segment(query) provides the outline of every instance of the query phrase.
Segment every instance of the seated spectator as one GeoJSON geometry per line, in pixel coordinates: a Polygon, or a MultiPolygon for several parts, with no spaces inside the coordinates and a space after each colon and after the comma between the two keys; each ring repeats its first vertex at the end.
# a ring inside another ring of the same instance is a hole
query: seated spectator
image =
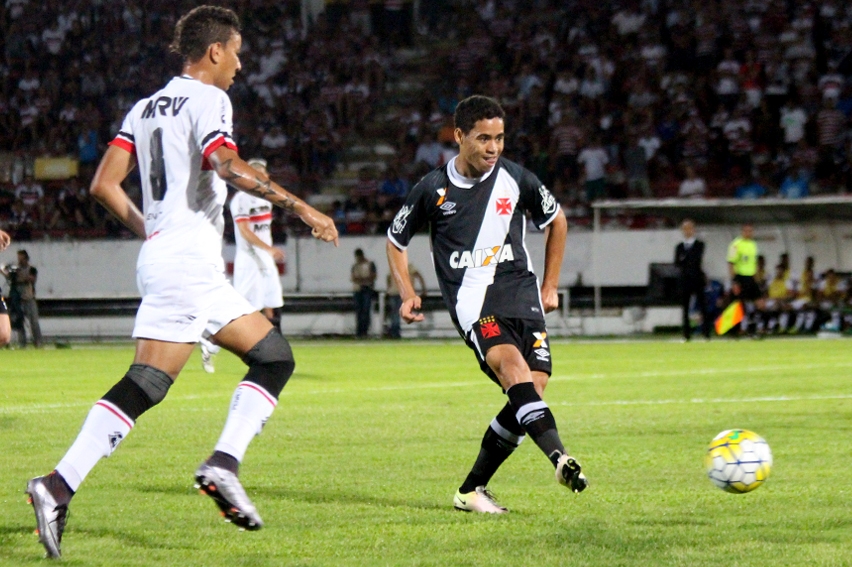
{"type": "Polygon", "coordinates": [[[679,186],[678,197],[685,198],[702,198],[706,196],[706,184],[703,178],[697,176],[694,166],[688,165],[685,168],[686,172],[686,176],[679,186]]]}
{"type": "Polygon", "coordinates": [[[415,162],[421,162],[426,164],[430,170],[438,166],[443,153],[443,147],[431,130],[423,133],[415,154],[415,162]]]}
{"type": "Polygon", "coordinates": [[[410,184],[407,180],[400,176],[398,168],[392,165],[388,167],[383,181],[379,189],[379,194],[397,201],[403,201],[407,195],[410,188],[410,184]]]}
{"type": "Polygon", "coordinates": [[[810,177],[806,171],[800,169],[795,172],[789,172],[784,178],[781,184],[779,192],[779,197],[790,199],[799,199],[809,196],[809,189],[810,177]]]}
{"type": "Polygon", "coordinates": [[[735,198],[742,199],[758,199],[766,196],[768,192],[767,188],[762,184],[758,178],[752,177],[748,182],[738,187],[735,192],[735,198]]]}
{"type": "Polygon", "coordinates": [[[15,198],[20,202],[35,226],[39,226],[43,223],[45,214],[45,194],[42,185],[35,180],[31,174],[27,174],[22,182],[15,187],[15,198]]]}

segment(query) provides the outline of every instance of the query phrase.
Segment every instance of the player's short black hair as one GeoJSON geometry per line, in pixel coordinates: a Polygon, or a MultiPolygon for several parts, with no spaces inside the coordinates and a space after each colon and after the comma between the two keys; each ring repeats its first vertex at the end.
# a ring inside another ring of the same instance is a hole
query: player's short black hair
{"type": "Polygon", "coordinates": [[[457,103],[454,115],[454,125],[464,133],[470,132],[479,120],[498,118],[505,119],[505,113],[501,106],[495,99],[480,95],[473,95],[457,103]]]}
{"type": "Polygon", "coordinates": [[[25,249],[21,249],[19,250],[18,250],[17,254],[23,257],[24,259],[29,260],[30,258],[28,253],[25,249]]]}
{"type": "Polygon", "coordinates": [[[202,58],[211,44],[218,43],[225,44],[231,37],[234,32],[240,32],[241,26],[239,18],[235,12],[227,8],[207,5],[201,5],[188,12],[179,19],[175,27],[174,37],[170,49],[184,58],[185,61],[194,62],[202,58]]]}

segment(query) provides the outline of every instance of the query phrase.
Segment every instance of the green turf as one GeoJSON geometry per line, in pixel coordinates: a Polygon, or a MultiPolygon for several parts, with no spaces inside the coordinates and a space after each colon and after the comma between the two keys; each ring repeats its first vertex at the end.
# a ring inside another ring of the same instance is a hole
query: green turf
{"type": "MultiPolygon", "coordinates": [[[[267,525],[260,532],[240,532],[217,517],[214,504],[192,488],[192,471],[215,445],[234,385],[242,376],[242,365],[233,355],[219,355],[214,376],[202,373],[197,352],[165,401],[142,419],[114,456],[99,463],[73,501],[63,544],[63,565],[281,566],[370,565],[651,566],[852,565],[852,390],[850,341],[769,340],[681,344],[668,342],[554,344],[554,376],[546,393],[565,441],[584,466],[592,486],[579,496],[556,485],[550,464],[529,439],[496,475],[490,486],[512,513],[497,518],[453,512],[450,499],[472,463],[485,427],[505,401],[499,389],[478,373],[471,352],[458,342],[416,344],[402,343],[296,342],[298,368],[266,430],[251,445],[240,476],[267,525]],[[718,431],[735,427],[751,429],[767,438],[776,461],[767,484],[749,495],[731,495],[712,486],[703,473],[703,449],[718,431]]],[[[0,503],[0,565],[44,564],[43,551],[33,534],[34,518],[22,492],[27,478],[50,471],[71,443],[92,403],[124,373],[132,357],[131,347],[75,347],[69,350],[0,351],[0,503]]]]}

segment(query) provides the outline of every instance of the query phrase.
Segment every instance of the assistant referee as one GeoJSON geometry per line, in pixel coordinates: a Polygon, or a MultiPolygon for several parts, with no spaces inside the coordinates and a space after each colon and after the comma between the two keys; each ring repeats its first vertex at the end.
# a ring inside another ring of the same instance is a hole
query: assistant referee
{"type": "Polygon", "coordinates": [[[740,325],[742,331],[749,331],[749,319],[756,307],[762,310],[762,294],[759,286],[756,281],[758,249],[756,243],[753,238],[754,228],[750,223],[742,226],[741,235],[733,240],[729,246],[727,258],[731,280],[731,290],[734,298],[742,301],[746,315],[740,325]]]}

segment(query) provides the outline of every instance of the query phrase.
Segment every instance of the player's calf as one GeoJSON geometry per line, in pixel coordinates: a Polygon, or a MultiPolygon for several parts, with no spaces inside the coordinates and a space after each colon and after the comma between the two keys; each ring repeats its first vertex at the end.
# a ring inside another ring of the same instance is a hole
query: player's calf
{"type": "Polygon", "coordinates": [[[277,329],[273,329],[242,358],[249,368],[244,379],[237,387],[232,398],[227,421],[212,456],[201,465],[196,473],[196,481],[203,492],[212,498],[228,520],[245,529],[258,529],[262,524],[256,510],[237,479],[239,466],[252,439],[260,433],[276,406],[281,391],[293,373],[295,363],[290,345],[277,329]],[[214,476],[219,480],[211,480],[214,476]]]}

